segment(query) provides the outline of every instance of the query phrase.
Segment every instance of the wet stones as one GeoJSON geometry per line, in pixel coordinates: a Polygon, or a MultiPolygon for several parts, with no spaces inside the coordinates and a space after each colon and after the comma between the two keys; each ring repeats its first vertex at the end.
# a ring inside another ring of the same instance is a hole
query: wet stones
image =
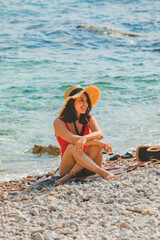
{"type": "Polygon", "coordinates": [[[33,149],[32,147],[32,152],[33,154],[37,154],[41,155],[45,153],[49,154],[50,155],[57,156],[61,154],[61,149],[58,147],[54,145],[51,145],[51,144],[47,146],[41,145],[34,145],[33,149]]]}

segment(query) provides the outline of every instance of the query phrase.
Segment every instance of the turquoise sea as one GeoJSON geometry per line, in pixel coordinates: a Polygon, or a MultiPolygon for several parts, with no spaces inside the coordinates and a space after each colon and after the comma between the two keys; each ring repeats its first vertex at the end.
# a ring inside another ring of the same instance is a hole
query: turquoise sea
{"type": "Polygon", "coordinates": [[[101,92],[101,99],[92,111],[104,133],[104,140],[109,142],[113,148],[113,152],[121,154],[135,149],[142,144],[160,144],[160,138],[160,6],[159,0],[81,0],[58,0],[53,1],[31,0],[0,1],[0,125],[0,182],[32,175],[41,174],[57,168],[61,157],[52,157],[47,155],[39,156],[31,154],[32,147],[36,144],[48,145],[53,144],[58,144],[54,135],[53,122],[64,102],[63,96],[66,89],[71,85],[79,84],[83,87],[92,84],[100,88],[101,92]],[[138,38],[121,33],[132,33],[140,35],[138,38]],[[80,25],[86,25],[90,27],[76,28],[80,25]]]}

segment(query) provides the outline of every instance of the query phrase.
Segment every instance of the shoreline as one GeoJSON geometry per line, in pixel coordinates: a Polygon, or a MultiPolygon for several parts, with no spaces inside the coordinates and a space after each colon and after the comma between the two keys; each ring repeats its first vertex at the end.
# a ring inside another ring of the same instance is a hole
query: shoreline
{"type": "MultiPolygon", "coordinates": [[[[106,240],[128,240],[132,239],[145,240],[160,240],[159,228],[160,222],[160,191],[159,193],[160,183],[159,179],[160,173],[160,165],[156,164],[138,168],[130,172],[126,172],[116,178],[107,181],[100,178],[94,181],[85,183],[78,183],[66,184],[58,187],[52,186],[29,186],[25,182],[32,180],[33,176],[28,176],[28,178],[17,181],[13,181],[12,190],[16,190],[16,186],[19,186],[19,192],[15,193],[0,201],[0,213],[1,217],[0,238],[5,239],[33,239],[50,240],[55,239],[59,240],[64,239],[68,240],[71,239],[83,240],[87,239],[106,240]]],[[[10,182],[4,183],[7,191],[7,185],[11,184],[10,182]]],[[[129,162],[125,160],[125,164],[129,162]]]]}
{"type": "MultiPolygon", "coordinates": [[[[0,201],[4,199],[2,198],[7,198],[10,195],[15,195],[23,191],[29,187],[32,186],[27,183],[31,181],[31,180],[36,179],[39,175],[29,175],[26,177],[18,179],[14,179],[6,181],[0,182],[0,201]],[[6,191],[7,189],[7,193],[6,191]],[[4,197],[3,196],[4,194],[4,197]]],[[[134,165],[135,162],[138,162],[133,160],[127,159],[128,160],[124,159],[111,161],[106,159],[106,160],[103,161],[103,164],[105,168],[113,168],[117,166],[126,166],[127,163],[128,167],[130,165],[134,165]]],[[[55,174],[55,170],[54,169],[51,173],[51,171],[46,174],[53,175],[55,174]]],[[[41,176],[43,175],[42,173],[41,176]]]]}

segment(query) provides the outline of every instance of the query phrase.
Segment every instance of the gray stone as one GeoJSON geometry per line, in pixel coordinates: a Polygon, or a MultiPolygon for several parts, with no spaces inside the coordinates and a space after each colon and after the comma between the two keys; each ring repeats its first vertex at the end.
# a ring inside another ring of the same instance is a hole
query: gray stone
{"type": "Polygon", "coordinates": [[[44,238],[42,234],[38,232],[38,233],[33,234],[32,237],[33,240],[44,240],[44,238]]]}
{"type": "Polygon", "coordinates": [[[44,233],[45,229],[43,228],[36,228],[33,230],[32,231],[31,233],[32,235],[39,232],[40,233],[44,233]]]}
{"type": "Polygon", "coordinates": [[[32,209],[28,212],[32,215],[35,216],[35,215],[39,215],[39,213],[37,209],[32,209]]]}

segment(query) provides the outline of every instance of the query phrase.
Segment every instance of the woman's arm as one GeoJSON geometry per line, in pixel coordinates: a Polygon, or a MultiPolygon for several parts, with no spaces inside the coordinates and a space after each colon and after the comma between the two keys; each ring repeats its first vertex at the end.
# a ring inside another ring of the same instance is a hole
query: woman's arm
{"type": "Polygon", "coordinates": [[[85,142],[86,141],[94,139],[102,139],[103,137],[102,131],[101,130],[95,118],[92,116],[89,122],[89,127],[91,130],[93,132],[87,135],[83,136],[76,135],[70,132],[67,128],[64,122],[60,119],[55,119],[53,123],[55,131],[55,135],[58,137],[59,136],[65,140],[71,143],[76,144],[78,140],[83,140],[81,139],[85,138],[85,142]]]}
{"type": "Polygon", "coordinates": [[[112,151],[112,147],[110,146],[108,142],[101,141],[96,139],[92,139],[94,140],[88,140],[86,143],[86,145],[98,145],[101,149],[105,149],[107,152],[111,152],[112,151]]]}
{"type": "Polygon", "coordinates": [[[55,119],[53,123],[54,128],[56,137],[60,136],[62,138],[66,141],[71,143],[76,144],[76,142],[82,138],[84,136],[75,135],[68,130],[64,122],[60,119],[55,119]]]}
{"type": "Polygon", "coordinates": [[[89,127],[91,131],[91,133],[87,135],[85,135],[88,141],[89,140],[97,139],[99,140],[103,138],[103,135],[101,129],[98,124],[95,118],[95,117],[92,116],[89,122],[89,127]]]}
{"type": "Polygon", "coordinates": [[[83,151],[84,144],[85,145],[97,145],[101,147],[101,148],[106,150],[107,152],[112,151],[112,149],[108,143],[100,141],[103,137],[102,131],[101,130],[95,118],[92,116],[89,122],[89,127],[92,132],[89,134],[83,136],[79,139],[77,140],[75,144],[76,144],[76,151],[79,152],[83,151]]]}
{"type": "Polygon", "coordinates": [[[55,131],[55,135],[58,137],[59,136],[65,140],[73,144],[76,144],[76,148],[77,152],[81,152],[83,150],[83,146],[86,144],[87,145],[98,145],[104,148],[108,151],[110,151],[111,150],[109,144],[104,142],[103,142],[98,141],[103,138],[102,132],[95,118],[93,117],[91,117],[91,119],[89,123],[89,126],[92,132],[92,133],[83,136],[75,135],[68,130],[65,124],[62,120],[58,119],[55,119],[53,124],[54,126],[55,131]]]}

